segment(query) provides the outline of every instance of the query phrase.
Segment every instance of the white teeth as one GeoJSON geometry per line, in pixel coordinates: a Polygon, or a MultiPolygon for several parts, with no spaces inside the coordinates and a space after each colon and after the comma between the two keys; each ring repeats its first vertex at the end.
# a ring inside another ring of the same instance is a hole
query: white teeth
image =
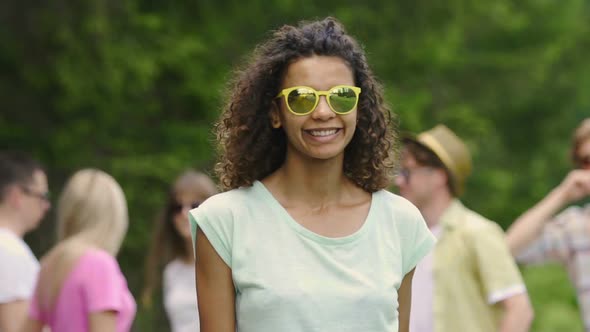
{"type": "Polygon", "coordinates": [[[332,135],[336,133],[337,131],[337,129],[331,129],[329,130],[310,130],[309,132],[312,136],[319,137],[332,135]]]}

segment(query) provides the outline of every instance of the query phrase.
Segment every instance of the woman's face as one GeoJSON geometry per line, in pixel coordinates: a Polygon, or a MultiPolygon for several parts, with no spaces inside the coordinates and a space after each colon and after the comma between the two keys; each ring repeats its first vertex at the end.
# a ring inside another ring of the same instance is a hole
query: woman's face
{"type": "MultiPolygon", "coordinates": [[[[344,150],[351,140],[355,132],[357,119],[357,109],[345,115],[335,114],[329,106],[325,96],[320,96],[320,100],[314,111],[306,115],[295,115],[287,109],[285,98],[281,96],[279,110],[271,113],[274,128],[282,127],[288,139],[287,158],[298,156],[305,158],[320,159],[324,160],[343,157],[344,150]]],[[[326,91],[338,85],[354,86],[354,79],[352,71],[342,58],[331,56],[312,56],[297,60],[288,66],[284,80],[280,89],[298,86],[310,87],[318,91],[326,91]]]]}
{"type": "Polygon", "coordinates": [[[191,232],[189,223],[188,218],[188,214],[190,210],[197,206],[204,201],[204,198],[198,196],[193,193],[181,193],[183,192],[177,194],[176,199],[176,206],[173,210],[173,214],[172,218],[175,228],[180,236],[186,240],[191,240],[191,232]]]}

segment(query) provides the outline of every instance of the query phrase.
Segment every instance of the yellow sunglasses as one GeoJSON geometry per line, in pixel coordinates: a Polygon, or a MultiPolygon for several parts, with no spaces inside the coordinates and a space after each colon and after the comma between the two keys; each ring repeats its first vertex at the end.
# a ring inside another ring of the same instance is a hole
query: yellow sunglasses
{"type": "Polygon", "coordinates": [[[330,108],[334,113],[342,115],[350,113],[356,108],[361,91],[361,87],[342,85],[333,87],[327,91],[318,91],[310,87],[304,86],[297,86],[284,89],[275,97],[278,98],[284,96],[288,110],[295,115],[306,115],[314,111],[317,106],[321,95],[325,95],[330,108]]]}

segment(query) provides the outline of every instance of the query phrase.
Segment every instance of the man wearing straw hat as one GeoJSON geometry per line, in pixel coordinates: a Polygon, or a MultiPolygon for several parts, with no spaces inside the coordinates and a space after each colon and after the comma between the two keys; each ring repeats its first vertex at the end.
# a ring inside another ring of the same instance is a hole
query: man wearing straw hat
{"type": "Polygon", "coordinates": [[[404,145],[401,171],[396,181],[400,194],[416,205],[420,210],[430,229],[438,239],[436,247],[416,268],[413,280],[410,332],[445,332],[468,331],[488,332],[507,331],[528,331],[533,313],[521,275],[509,251],[501,228],[495,223],[466,208],[457,198],[463,193],[465,179],[471,171],[471,159],[467,146],[445,125],[439,125],[416,136],[403,138],[404,145]]]}

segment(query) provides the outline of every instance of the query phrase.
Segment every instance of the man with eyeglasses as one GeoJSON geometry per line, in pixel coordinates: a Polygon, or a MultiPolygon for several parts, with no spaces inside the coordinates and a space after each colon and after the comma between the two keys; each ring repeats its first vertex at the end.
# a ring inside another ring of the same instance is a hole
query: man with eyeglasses
{"type": "Polygon", "coordinates": [[[519,271],[505,241],[504,233],[497,224],[466,208],[457,198],[463,193],[465,181],[471,170],[471,158],[467,148],[460,138],[444,125],[439,125],[416,136],[406,136],[403,141],[402,168],[396,181],[400,194],[419,208],[431,231],[438,239],[436,246],[417,266],[413,277],[410,328],[410,332],[445,332],[468,331],[488,332],[509,331],[528,331],[533,315],[527,292],[519,271]]]}
{"type": "Polygon", "coordinates": [[[566,266],[570,277],[576,290],[579,306],[584,323],[585,331],[590,331],[590,204],[583,206],[572,206],[558,213],[563,208],[577,201],[590,197],[590,118],[585,118],[574,132],[571,153],[572,159],[575,169],[569,172],[563,181],[534,206],[519,217],[507,231],[507,240],[512,252],[516,257],[518,262],[524,264],[539,264],[552,261],[560,262],[566,266]]]}
{"type": "Polygon", "coordinates": [[[18,153],[0,152],[0,332],[8,332],[19,331],[27,315],[29,304],[29,299],[33,293],[39,268],[39,262],[23,240],[25,234],[35,229],[50,207],[48,196],[48,187],[46,175],[42,167],[28,156],[18,153]]]}

